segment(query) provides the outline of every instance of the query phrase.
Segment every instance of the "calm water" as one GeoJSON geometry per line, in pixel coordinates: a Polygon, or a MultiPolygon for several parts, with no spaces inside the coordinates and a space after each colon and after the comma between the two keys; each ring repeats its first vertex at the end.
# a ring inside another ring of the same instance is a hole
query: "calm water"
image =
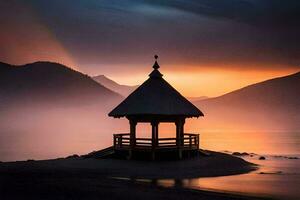
{"type": "Polygon", "coordinates": [[[227,150],[232,151],[247,152],[251,152],[259,154],[277,154],[281,155],[288,154],[300,154],[300,131],[292,131],[288,132],[280,131],[204,131],[200,133],[201,137],[200,143],[203,148],[207,149],[211,149],[219,151],[223,151],[227,150]]]}
{"type": "MultiPolygon", "coordinates": [[[[87,125],[78,128],[68,127],[69,130],[62,129],[58,130],[53,129],[50,127],[46,130],[40,130],[37,128],[32,128],[32,131],[24,130],[0,131],[0,161],[7,161],[33,159],[45,159],[62,157],[74,154],[85,154],[94,150],[98,150],[112,145],[112,133],[123,133],[129,130],[119,129],[115,127],[108,127],[104,129],[103,126],[99,125],[99,129],[103,130],[100,134],[98,130],[88,130],[88,122],[87,125]],[[109,130],[115,128],[114,132],[109,130]]],[[[202,149],[206,149],[218,151],[235,151],[262,154],[275,154],[279,155],[288,154],[300,154],[300,132],[270,132],[266,131],[262,132],[250,132],[226,131],[222,132],[208,131],[200,131],[200,146],[202,149]]],[[[160,137],[175,137],[174,134],[162,133],[161,132],[160,137]]],[[[139,137],[150,137],[149,131],[145,133],[139,133],[139,137]]],[[[173,131],[169,131],[169,133],[173,133],[173,131]]]]}
{"type": "MultiPolygon", "coordinates": [[[[95,109],[65,109],[63,108],[54,110],[50,109],[34,111],[30,108],[22,112],[19,111],[1,114],[0,117],[0,161],[7,161],[33,159],[47,159],[68,156],[72,154],[85,154],[112,145],[112,138],[114,133],[124,133],[129,132],[129,127],[128,120],[124,119],[114,119],[107,117],[106,113],[100,112],[95,109]],[[28,113],[34,113],[29,116],[28,113]]],[[[300,154],[300,131],[290,131],[286,132],[276,131],[263,131],[233,130],[207,130],[203,129],[204,120],[196,120],[188,119],[185,125],[185,132],[190,133],[200,133],[200,148],[219,151],[230,150],[228,151],[250,152],[261,154],[300,154]]],[[[159,126],[159,137],[175,137],[176,128],[174,123],[161,123],[159,126]]],[[[137,137],[151,137],[151,124],[137,124],[137,137]]]]}
{"type": "Polygon", "coordinates": [[[242,158],[253,163],[259,164],[260,166],[259,170],[247,174],[219,177],[190,179],[177,181],[171,180],[161,180],[160,183],[165,186],[167,186],[179,184],[185,187],[196,189],[220,191],[224,192],[239,193],[251,195],[255,195],[274,197],[281,199],[300,199],[300,159],[290,159],[286,158],[295,156],[300,158],[300,131],[291,131],[289,132],[279,131],[206,131],[200,131],[201,139],[201,148],[219,151],[236,151],[260,154],[253,157],[247,156],[242,158]],[[266,156],[267,160],[261,160],[258,159],[260,155],[266,156]]]}
{"type": "MultiPolygon", "coordinates": [[[[248,161],[259,164],[260,166],[259,170],[247,174],[228,176],[207,178],[185,179],[180,182],[181,186],[194,189],[226,192],[256,196],[273,197],[277,199],[300,199],[300,159],[294,160],[281,157],[275,157],[270,155],[266,155],[267,160],[258,160],[258,157],[243,157],[248,161]]],[[[160,180],[159,184],[167,187],[176,185],[179,181],[169,180],[160,180]]],[[[292,156],[300,156],[300,155],[289,155],[292,156]]]]}

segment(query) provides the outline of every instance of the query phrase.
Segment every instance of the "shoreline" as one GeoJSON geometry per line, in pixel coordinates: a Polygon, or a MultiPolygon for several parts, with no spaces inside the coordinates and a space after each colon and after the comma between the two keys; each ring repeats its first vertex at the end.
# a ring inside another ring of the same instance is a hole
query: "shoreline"
{"type": "Polygon", "coordinates": [[[37,161],[23,161],[0,163],[0,195],[5,199],[57,199],[61,198],[66,199],[96,199],[100,196],[104,199],[119,199],[125,196],[131,199],[173,199],[173,200],[185,198],[190,199],[218,199],[222,200],[229,199],[266,199],[259,197],[252,197],[245,195],[185,188],[178,184],[171,187],[165,187],[157,184],[157,180],[164,179],[175,179],[179,181],[183,179],[192,178],[221,176],[247,173],[257,169],[257,166],[242,159],[227,154],[216,152],[210,152],[211,156],[203,156],[193,159],[177,161],[160,161],[156,162],[146,161],[134,161],[110,159],[78,158],[71,158],[37,161]],[[138,182],[136,179],[151,179],[149,183],[138,182]],[[122,180],[117,180],[112,177],[127,177],[130,181],[122,180]]]}
{"type": "Polygon", "coordinates": [[[241,174],[250,172],[258,169],[258,165],[248,162],[241,158],[224,153],[212,151],[206,151],[211,155],[207,156],[201,156],[188,159],[180,160],[157,161],[131,160],[126,160],[111,158],[107,158],[99,159],[95,158],[73,157],[62,158],[47,160],[30,160],[24,161],[2,162],[0,165],[0,169],[7,168],[18,171],[21,167],[24,170],[63,170],[81,173],[85,171],[89,172],[105,173],[106,176],[111,176],[130,178],[159,179],[181,179],[205,177],[212,177],[241,174]]]}
{"type": "Polygon", "coordinates": [[[117,181],[123,182],[127,182],[131,184],[134,184],[146,187],[155,187],[160,190],[162,190],[165,192],[174,192],[175,190],[180,193],[187,193],[189,194],[184,194],[186,198],[193,199],[194,194],[195,195],[199,196],[194,199],[199,199],[200,196],[202,200],[202,198],[205,199],[218,199],[223,200],[231,199],[236,200],[234,199],[249,200],[272,200],[273,198],[267,196],[259,195],[254,195],[246,193],[231,192],[206,188],[197,189],[193,188],[189,188],[181,186],[175,185],[177,186],[164,186],[155,184],[155,185],[149,182],[138,182],[130,180],[124,181],[126,180],[119,180],[117,181]]]}
{"type": "MultiPolygon", "coordinates": [[[[264,199],[269,200],[274,199],[273,197],[263,194],[254,194],[243,192],[238,192],[222,190],[209,188],[202,187],[200,188],[186,187],[186,186],[174,183],[175,184],[166,184],[162,183],[162,182],[167,181],[163,179],[159,180],[161,183],[157,183],[153,184],[154,183],[150,181],[152,180],[142,180],[144,179],[136,180],[132,180],[128,178],[118,177],[112,177],[112,179],[125,182],[138,184],[145,185],[145,187],[152,185],[162,189],[169,189],[174,190],[174,189],[193,192],[218,196],[222,196],[226,197],[242,199],[264,199]]],[[[230,175],[225,175],[228,176],[232,176],[230,175]]]]}

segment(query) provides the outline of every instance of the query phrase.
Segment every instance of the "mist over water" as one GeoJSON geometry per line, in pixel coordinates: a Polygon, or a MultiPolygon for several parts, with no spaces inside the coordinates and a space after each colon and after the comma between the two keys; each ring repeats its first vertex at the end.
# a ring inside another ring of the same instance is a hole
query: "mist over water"
{"type": "Polygon", "coordinates": [[[102,108],[94,105],[90,106],[87,105],[80,108],[69,107],[51,107],[42,109],[36,106],[18,107],[1,114],[0,128],[1,132],[0,137],[0,161],[22,160],[33,159],[45,159],[63,157],[73,154],[83,154],[112,145],[112,134],[117,131],[125,123],[119,120],[117,126],[112,119],[107,117],[108,110],[102,108]]]}
{"type": "MultiPolygon", "coordinates": [[[[106,116],[112,107],[110,106],[104,109],[96,105],[85,105],[77,108],[64,106],[58,107],[45,106],[41,107],[32,104],[32,106],[20,107],[16,106],[8,111],[2,112],[0,120],[0,161],[8,161],[34,159],[45,159],[61,157],[65,157],[74,154],[80,155],[104,148],[112,145],[113,133],[124,133],[129,132],[129,124],[127,119],[114,119],[106,116]]],[[[300,131],[257,131],[235,130],[217,130],[204,128],[205,122],[205,118],[187,119],[185,127],[185,132],[190,133],[200,133],[200,148],[219,151],[227,150],[231,151],[250,152],[264,154],[300,154],[300,131]]],[[[175,137],[175,125],[171,123],[161,123],[159,126],[159,137],[175,137]]],[[[137,124],[137,137],[151,137],[151,127],[149,123],[137,124]]]]}

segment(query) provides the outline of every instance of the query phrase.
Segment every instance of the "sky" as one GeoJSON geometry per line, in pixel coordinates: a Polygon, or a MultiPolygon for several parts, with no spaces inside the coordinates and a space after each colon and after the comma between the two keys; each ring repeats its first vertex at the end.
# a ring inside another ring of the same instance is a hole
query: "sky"
{"type": "Polygon", "coordinates": [[[217,96],[244,86],[274,77],[285,75],[300,71],[300,1],[295,0],[144,0],[48,0],[0,0],[0,61],[18,65],[43,60],[58,62],[64,64],[91,76],[103,74],[113,79],[119,83],[133,85],[142,83],[150,72],[154,60],[153,55],[158,54],[162,72],[165,78],[183,94],[187,96],[217,96]]]}

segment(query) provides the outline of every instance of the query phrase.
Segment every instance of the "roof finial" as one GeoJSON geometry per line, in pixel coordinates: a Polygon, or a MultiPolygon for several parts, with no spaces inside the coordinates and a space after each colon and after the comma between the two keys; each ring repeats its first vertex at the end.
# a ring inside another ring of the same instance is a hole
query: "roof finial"
{"type": "Polygon", "coordinates": [[[158,55],[154,55],[155,61],[154,65],[153,66],[153,67],[156,71],[159,67],[160,69],[160,67],[157,61],[158,57],[158,55]]]}

